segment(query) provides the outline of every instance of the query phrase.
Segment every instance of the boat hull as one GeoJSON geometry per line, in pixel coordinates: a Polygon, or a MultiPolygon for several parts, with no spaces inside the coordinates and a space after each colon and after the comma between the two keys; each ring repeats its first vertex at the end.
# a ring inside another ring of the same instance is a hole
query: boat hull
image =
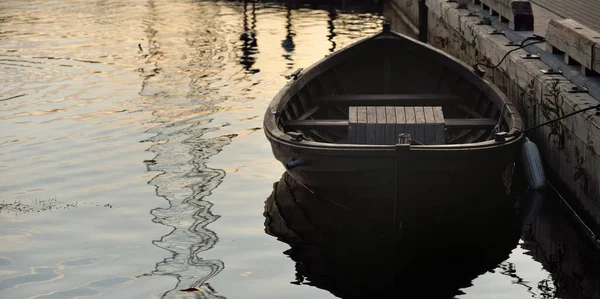
{"type": "Polygon", "coordinates": [[[287,171],[289,175],[321,198],[348,209],[360,209],[371,215],[387,215],[393,217],[407,218],[414,214],[421,214],[426,210],[431,215],[447,213],[450,209],[458,211],[468,206],[483,204],[481,200],[489,190],[498,190],[498,185],[509,186],[511,175],[510,171],[520,143],[515,141],[486,148],[472,149],[453,149],[433,150],[410,148],[398,151],[394,148],[380,149],[316,148],[304,147],[299,144],[283,143],[271,140],[273,154],[284,166],[288,162],[301,159],[305,163],[287,171]],[[449,202],[440,197],[443,193],[445,198],[461,198],[460,202],[455,201],[449,202]]]}

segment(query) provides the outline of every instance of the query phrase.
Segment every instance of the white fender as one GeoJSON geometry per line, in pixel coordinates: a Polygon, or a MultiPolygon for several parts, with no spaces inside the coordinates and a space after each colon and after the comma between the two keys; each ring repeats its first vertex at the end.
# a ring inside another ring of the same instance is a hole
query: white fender
{"type": "Polygon", "coordinates": [[[543,190],[547,187],[547,183],[541,158],[541,156],[537,147],[536,144],[531,141],[526,137],[524,137],[524,141],[522,146],[521,155],[521,161],[523,168],[524,174],[527,180],[529,187],[534,190],[543,190]]]}

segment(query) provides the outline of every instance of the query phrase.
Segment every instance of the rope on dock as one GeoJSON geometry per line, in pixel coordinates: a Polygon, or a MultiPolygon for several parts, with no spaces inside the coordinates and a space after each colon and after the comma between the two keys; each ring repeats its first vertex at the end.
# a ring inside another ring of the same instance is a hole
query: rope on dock
{"type": "Polygon", "coordinates": [[[482,76],[482,75],[486,72],[478,68],[478,66],[483,66],[488,68],[489,69],[494,69],[499,67],[502,63],[508,56],[509,54],[513,52],[524,48],[532,45],[546,42],[545,38],[541,36],[535,35],[534,36],[525,38],[520,44],[518,47],[507,52],[499,62],[495,65],[490,65],[480,62],[477,63],[472,66],[474,70],[478,75],[482,76]],[[532,40],[534,41],[526,44],[524,43],[528,41],[533,41],[532,40]]]}

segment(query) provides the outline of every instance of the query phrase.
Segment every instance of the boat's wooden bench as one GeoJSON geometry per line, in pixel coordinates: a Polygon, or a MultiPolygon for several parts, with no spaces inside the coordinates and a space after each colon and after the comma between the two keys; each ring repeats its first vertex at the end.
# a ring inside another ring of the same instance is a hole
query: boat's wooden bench
{"type": "Polygon", "coordinates": [[[405,133],[409,133],[412,139],[424,144],[443,144],[445,139],[444,120],[441,106],[428,106],[424,107],[420,106],[349,106],[349,129],[348,133],[349,143],[362,144],[371,144],[386,145],[397,144],[398,134],[405,133]]]}
{"type": "MultiPolygon", "coordinates": [[[[349,123],[348,120],[342,119],[308,119],[304,120],[289,120],[285,121],[284,126],[289,129],[336,129],[348,127],[349,123]]],[[[492,129],[496,124],[496,120],[489,118],[444,118],[444,123],[447,128],[462,129],[492,129]]]]}
{"type": "Polygon", "coordinates": [[[347,94],[343,95],[335,95],[323,97],[319,99],[321,103],[332,105],[338,105],[343,104],[351,106],[389,106],[393,105],[398,106],[439,106],[450,103],[456,103],[460,100],[459,96],[451,94],[347,94]]]}
{"type": "MultiPolygon", "coordinates": [[[[284,127],[291,129],[337,129],[349,127],[349,121],[342,119],[309,119],[307,120],[289,120],[284,122],[284,127]]],[[[492,128],[496,125],[497,121],[493,119],[483,118],[452,119],[451,119],[445,118],[445,127],[448,127],[462,129],[487,129],[492,128]]]]}
{"type": "Polygon", "coordinates": [[[441,106],[374,106],[349,106],[349,120],[339,119],[301,119],[284,121],[284,127],[288,130],[307,130],[348,129],[348,135],[349,143],[362,144],[396,144],[399,133],[410,133],[412,139],[425,144],[444,144],[445,128],[460,129],[491,129],[497,124],[497,120],[486,118],[444,119],[441,106]]]}

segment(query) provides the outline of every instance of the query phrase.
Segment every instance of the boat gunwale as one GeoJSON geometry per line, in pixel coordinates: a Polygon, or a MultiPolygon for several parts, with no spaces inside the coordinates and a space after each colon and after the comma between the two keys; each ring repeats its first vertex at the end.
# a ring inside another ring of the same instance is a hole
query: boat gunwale
{"type": "Polygon", "coordinates": [[[271,141],[276,141],[281,144],[306,149],[352,151],[362,151],[367,150],[393,153],[397,145],[383,145],[336,143],[319,142],[306,140],[298,141],[291,140],[290,136],[281,131],[276,122],[277,114],[281,112],[295,94],[309,82],[334,66],[341,60],[350,55],[360,46],[377,39],[393,39],[403,41],[408,45],[430,51],[428,54],[472,84],[488,97],[502,113],[505,108],[504,121],[509,124],[511,129],[508,133],[514,135],[501,142],[490,140],[478,142],[457,144],[427,145],[410,145],[411,150],[441,150],[445,151],[456,150],[481,150],[506,146],[521,139],[523,134],[515,134],[516,133],[522,130],[523,121],[514,104],[509,101],[507,96],[497,87],[484,78],[470,70],[468,65],[444,52],[431,46],[404,35],[391,31],[377,34],[357,41],[332,54],[321,59],[302,71],[299,77],[292,79],[283,86],[270,103],[264,117],[264,129],[266,137],[271,141]]]}

